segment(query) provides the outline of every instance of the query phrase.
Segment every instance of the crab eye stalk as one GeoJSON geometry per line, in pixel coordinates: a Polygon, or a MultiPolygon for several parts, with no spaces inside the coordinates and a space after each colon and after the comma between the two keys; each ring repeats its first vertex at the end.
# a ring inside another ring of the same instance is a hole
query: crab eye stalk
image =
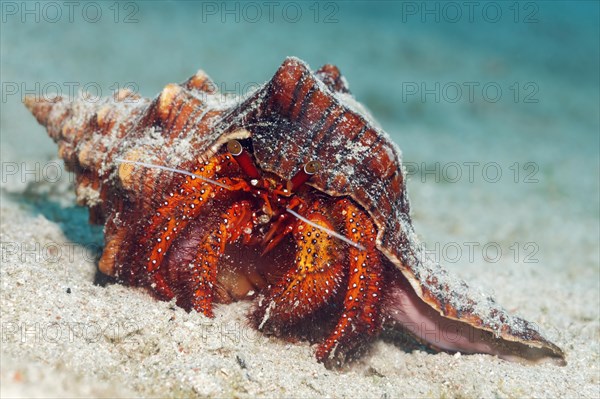
{"type": "Polygon", "coordinates": [[[235,140],[230,140],[227,145],[227,148],[229,152],[235,159],[244,172],[252,179],[260,179],[260,173],[256,167],[250,155],[243,147],[239,141],[235,140]]]}
{"type": "Polygon", "coordinates": [[[321,169],[321,163],[318,161],[311,161],[306,163],[302,169],[293,176],[291,180],[287,184],[287,189],[292,192],[295,191],[306,182],[315,174],[321,169]]]}

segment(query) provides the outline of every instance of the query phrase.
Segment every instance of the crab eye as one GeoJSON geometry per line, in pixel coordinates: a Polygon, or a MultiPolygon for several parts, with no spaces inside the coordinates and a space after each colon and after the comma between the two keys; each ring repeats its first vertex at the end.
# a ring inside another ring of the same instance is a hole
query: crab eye
{"type": "Polygon", "coordinates": [[[230,140],[227,144],[227,149],[237,162],[243,171],[252,179],[260,179],[260,172],[256,167],[250,155],[243,147],[239,141],[235,140],[230,140]]]}
{"type": "Polygon", "coordinates": [[[227,147],[228,151],[235,157],[239,156],[242,153],[243,149],[242,145],[236,140],[232,140],[228,142],[227,147]]]}
{"type": "Polygon", "coordinates": [[[321,168],[321,163],[318,161],[311,161],[307,163],[306,163],[304,167],[304,170],[307,174],[312,175],[316,174],[321,168]]]}
{"type": "Polygon", "coordinates": [[[307,181],[315,174],[321,169],[321,162],[314,160],[313,161],[307,162],[299,172],[297,172],[287,184],[287,191],[295,191],[307,181]]]}

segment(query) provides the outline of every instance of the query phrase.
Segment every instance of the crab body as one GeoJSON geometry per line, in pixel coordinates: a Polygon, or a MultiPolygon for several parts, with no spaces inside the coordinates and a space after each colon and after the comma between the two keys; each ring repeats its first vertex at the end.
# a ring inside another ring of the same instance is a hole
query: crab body
{"type": "Polygon", "coordinates": [[[76,174],[78,200],[89,207],[91,222],[104,223],[106,244],[98,268],[126,284],[146,287],[157,299],[174,300],[179,306],[212,317],[214,305],[247,298],[255,300],[249,319],[258,330],[282,336],[297,335],[303,331],[319,342],[316,354],[318,361],[337,366],[385,327],[404,330],[435,348],[452,351],[491,353],[509,359],[564,359],[561,349],[544,338],[528,321],[510,315],[488,297],[482,297],[427,257],[413,231],[399,150],[352,97],[337,68],[328,65],[314,73],[300,60],[288,57],[270,81],[242,100],[221,97],[208,77],[201,71],[181,85],[168,85],[154,101],[123,91],[101,102],[26,99],[26,104],[59,145],[59,154],[76,174]]]}

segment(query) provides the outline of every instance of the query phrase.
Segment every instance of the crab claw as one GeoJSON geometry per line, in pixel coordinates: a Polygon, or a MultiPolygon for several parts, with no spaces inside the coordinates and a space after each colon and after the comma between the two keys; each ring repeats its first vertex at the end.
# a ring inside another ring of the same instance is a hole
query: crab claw
{"type": "Polygon", "coordinates": [[[261,254],[261,257],[268,253],[276,247],[286,235],[292,233],[293,229],[293,225],[289,223],[290,219],[290,214],[282,214],[277,221],[273,224],[263,240],[264,249],[261,254]]]}

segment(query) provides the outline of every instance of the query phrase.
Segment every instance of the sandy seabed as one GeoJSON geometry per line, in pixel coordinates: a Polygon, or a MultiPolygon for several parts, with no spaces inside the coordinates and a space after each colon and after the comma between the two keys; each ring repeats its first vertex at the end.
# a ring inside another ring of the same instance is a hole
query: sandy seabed
{"type": "MultiPolygon", "coordinates": [[[[467,263],[453,271],[472,283],[493,291],[501,304],[539,325],[543,332],[566,351],[568,365],[564,367],[548,364],[532,366],[509,362],[487,355],[434,354],[419,350],[406,351],[398,344],[376,340],[370,351],[357,362],[342,370],[328,370],[314,360],[314,348],[305,342],[289,343],[262,335],[248,326],[245,317],[250,303],[237,303],[218,307],[212,320],[196,313],[187,313],[170,303],[156,301],[142,290],[116,285],[96,285],[95,247],[88,244],[100,238],[100,232],[86,226],[87,211],[69,205],[73,199],[67,183],[49,192],[43,183],[30,193],[2,194],[2,266],[1,270],[2,346],[1,380],[3,397],[187,397],[357,397],[434,397],[597,397],[599,382],[598,306],[597,273],[589,264],[594,257],[582,252],[556,251],[563,257],[552,261],[558,268],[551,272],[502,259],[493,268],[467,263]],[[87,238],[88,245],[82,246],[70,240],[69,235],[87,238]],[[559,268],[562,262],[569,262],[569,268],[559,268]]],[[[446,212],[435,206],[426,190],[413,190],[413,202],[437,211],[438,215],[428,212],[420,227],[433,229],[436,219],[444,220],[446,212]]],[[[507,234],[523,221],[497,221],[483,230],[486,235],[503,226],[507,234]]],[[[458,195],[458,189],[446,189],[446,194],[458,195]]],[[[559,221],[546,219],[548,225],[559,221]]]]}

